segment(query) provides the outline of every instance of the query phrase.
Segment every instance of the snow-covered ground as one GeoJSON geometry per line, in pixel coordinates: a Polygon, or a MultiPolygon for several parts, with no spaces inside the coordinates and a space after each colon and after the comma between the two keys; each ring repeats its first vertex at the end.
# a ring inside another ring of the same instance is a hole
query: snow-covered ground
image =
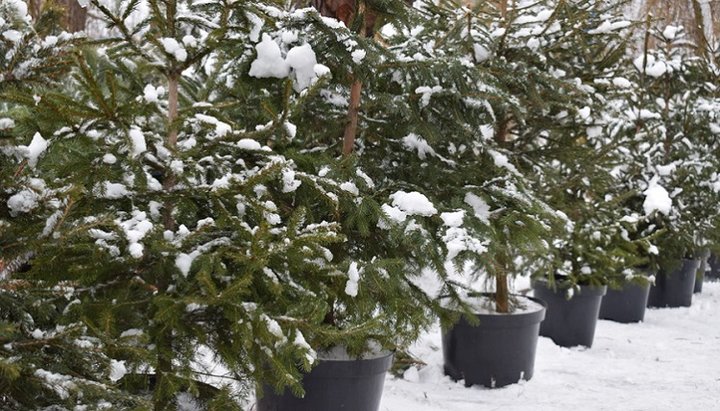
{"type": "Polygon", "coordinates": [[[418,341],[410,352],[428,364],[417,372],[408,372],[405,379],[388,376],[380,409],[386,411],[541,410],[644,410],[686,410],[699,411],[720,410],[720,282],[706,283],[702,294],[695,294],[692,307],[671,309],[648,309],[643,323],[626,325],[604,320],[598,321],[593,348],[560,348],[547,338],[541,337],[538,346],[534,378],[529,381],[497,389],[474,387],[465,389],[463,381],[456,383],[443,375],[440,331],[437,327],[418,341]]]}

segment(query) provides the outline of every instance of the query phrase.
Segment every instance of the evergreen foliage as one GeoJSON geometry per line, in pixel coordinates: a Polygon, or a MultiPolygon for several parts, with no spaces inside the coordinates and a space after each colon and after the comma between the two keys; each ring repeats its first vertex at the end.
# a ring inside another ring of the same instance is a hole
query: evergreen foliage
{"type": "MultiPolygon", "coordinates": [[[[60,284],[52,286],[23,279],[6,278],[5,272],[22,268],[25,258],[25,253],[10,253],[5,246],[18,240],[10,235],[11,225],[3,218],[0,223],[0,243],[2,247],[0,266],[0,393],[0,407],[9,410],[36,409],[63,404],[68,406],[81,405],[92,407],[102,406],[106,400],[118,401],[129,406],[134,402],[103,382],[109,381],[113,362],[101,349],[101,341],[87,336],[87,326],[63,317],[71,302],[67,297],[73,290],[60,284]]],[[[0,30],[3,34],[0,44],[0,92],[3,96],[0,102],[0,150],[2,154],[0,185],[4,188],[10,186],[24,167],[14,161],[4,161],[14,150],[13,144],[15,133],[23,133],[43,121],[44,116],[31,118],[25,105],[33,105],[39,96],[33,92],[54,87],[68,73],[71,56],[70,46],[79,39],[64,33],[57,33],[54,29],[59,13],[50,5],[42,17],[34,22],[30,21],[25,3],[18,1],[0,3],[0,30]],[[28,123],[20,121],[20,116],[29,119],[28,123]],[[25,104],[13,104],[19,100],[25,104]]],[[[9,199],[5,190],[0,195],[4,206],[9,199]]],[[[33,185],[37,180],[27,180],[33,185]]],[[[3,205],[3,216],[7,213],[3,205]]]]}
{"type": "MultiPolygon", "coordinates": [[[[182,390],[198,396],[205,372],[197,351],[206,346],[212,361],[226,367],[225,388],[214,396],[217,409],[238,408],[238,383],[268,381],[279,387],[290,385],[300,394],[299,371],[309,369],[316,355],[302,334],[322,342],[353,341],[356,353],[381,323],[383,330],[398,327],[414,336],[413,317],[404,316],[405,306],[386,304],[392,316],[387,322],[371,313],[391,288],[356,301],[344,291],[352,265],[345,259],[335,262],[328,247],[344,240],[338,221],[364,197],[345,189],[328,172],[305,172],[266,145],[291,135],[291,123],[263,125],[275,102],[246,73],[261,26],[281,13],[268,4],[151,2],[149,15],[133,27],[124,23],[138,2],[125,3],[116,11],[94,2],[113,30],[110,37],[75,48],[73,66],[61,85],[31,89],[37,98],[29,99],[15,89],[4,89],[3,99],[13,105],[11,125],[6,132],[11,143],[3,149],[2,255],[8,262],[31,254],[28,271],[14,274],[7,281],[24,281],[40,291],[63,287],[60,323],[79,324],[67,338],[90,338],[97,343],[97,352],[121,374],[155,373],[152,399],[142,394],[127,397],[156,410],[173,408],[182,390]],[[342,330],[323,324],[338,292],[348,296],[349,304],[367,307],[364,313],[350,313],[342,330]]],[[[115,388],[118,375],[111,379],[107,367],[87,372],[89,380],[115,388]]],[[[281,108],[290,116],[293,81],[284,81],[281,108]]],[[[78,392],[85,392],[74,376],[58,371],[45,382],[69,381],[78,392]]],[[[10,338],[5,346],[11,355],[22,347],[21,336],[10,338]]],[[[121,409],[123,402],[109,392],[104,400],[121,409]]],[[[68,406],[78,405],[76,395],[60,395],[68,406]]],[[[397,267],[385,262],[371,269],[381,278],[385,266],[397,267]]],[[[28,356],[19,356],[30,371],[35,367],[28,356]]],[[[55,336],[42,334],[38,346],[55,336]]],[[[330,157],[325,164],[339,169],[330,157]]],[[[10,403],[26,400],[12,397],[10,403]]]]}
{"type": "Polygon", "coordinates": [[[707,205],[717,203],[717,132],[717,89],[712,83],[716,77],[716,71],[710,63],[687,52],[692,48],[682,28],[671,26],[659,28],[647,26],[646,39],[654,36],[660,47],[653,49],[646,48],[632,57],[628,64],[628,78],[633,84],[627,88],[624,100],[618,102],[615,113],[614,129],[621,137],[623,160],[624,165],[614,170],[628,196],[623,203],[627,222],[636,228],[640,236],[647,238],[649,244],[637,251],[654,267],[672,268],[682,258],[696,257],[714,235],[717,210],[707,205]]]}
{"type": "Polygon", "coordinates": [[[530,268],[535,274],[550,281],[561,280],[561,287],[570,287],[576,284],[605,284],[613,276],[636,263],[633,255],[625,250],[633,247],[619,216],[621,210],[618,199],[625,195],[609,171],[621,162],[619,154],[620,140],[612,134],[609,125],[613,118],[607,115],[608,96],[621,91],[623,83],[621,75],[630,32],[634,24],[624,18],[622,11],[624,4],[612,1],[582,1],[551,3],[528,3],[508,12],[519,24],[507,26],[504,55],[513,68],[511,72],[532,73],[531,87],[513,88],[520,99],[524,97],[525,112],[520,123],[512,129],[513,137],[507,144],[515,151],[524,153],[522,167],[535,178],[535,187],[549,204],[561,211],[567,220],[568,230],[552,240],[554,250],[540,261],[531,263],[530,268]]]}
{"type": "MultiPolygon", "coordinates": [[[[437,6],[427,3],[410,12],[407,22],[395,22],[377,33],[380,43],[356,37],[340,28],[325,36],[320,25],[319,34],[307,36],[315,50],[322,50],[334,77],[318,92],[322,98],[308,106],[298,120],[299,130],[311,130],[300,125],[303,120],[314,124],[312,134],[299,134],[288,146],[317,145],[339,155],[338,138],[346,111],[341,102],[349,95],[350,79],[359,78],[363,85],[361,117],[354,161],[348,166],[358,168],[372,178],[377,193],[375,206],[402,225],[404,240],[416,243],[415,248],[387,246],[379,241],[366,242],[350,249],[353,259],[385,256],[406,261],[402,267],[408,280],[407,303],[429,306],[443,315],[437,298],[443,296],[455,301],[447,304],[464,307],[467,294],[480,290],[477,279],[516,274],[515,257],[543,252],[542,234],[550,230],[556,216],[527,188],[527,181],[514,166],[509,152],[493,144],[494,125],[492,101],[512,100],[493,75],[475,63],[473,43],[461,32],[471,15],[472,36],[485,30],[480,19],[448,2],[437,6]],[[401,201],[412,196],[433,205],[423,212],[401,201]],[[337,68],[348,72],[338,76],[337,68]]],[[[305,31],[315,30],[311,24],[304,23],[305,31]]]]}
{"type": "Polygon", "coordinates": [[[339,346],[357,357],[374,348],[403,349],[439,316],[446,325],[475,309],[477,292],[496,292],[495,310],[506,313],[516,308],[507,282],[519,274],[562,278],[565,285],[603,284],[636,274],[630,268],[661,264],[692,253],[716,238],[719,148],[716,142],[720,127],[717,69],[711,62],[687,55],[681,31],[649,30],[663,45],[633,56],[628,40],[638,24],[625,20],[616,1],[554,1],[482,2],[471,8],[449,1],[421,1],[408,8],[402,1],[367,1],[348,27],[309,8],[297,9],[273,1],[169,0],[90,2],[107,24],[106,35],[94,40],[55,31],[52,6],[32,27],[23,2],[14,0],[0,4],[0,108],[0,256],[9,267],[0,274],[0,406],[11,409],[53,406],[172,410],[185,401],[200,401],[206,409],[241,409],[249,386],[266,384],[302,395],[300,378],[326,350],[339,346]],[[351,94],[362,83],[358,128],[351,154],[343,146],[351,94]],[[224,368],[220,373],[207,368],[209,362],[224,368]]]}

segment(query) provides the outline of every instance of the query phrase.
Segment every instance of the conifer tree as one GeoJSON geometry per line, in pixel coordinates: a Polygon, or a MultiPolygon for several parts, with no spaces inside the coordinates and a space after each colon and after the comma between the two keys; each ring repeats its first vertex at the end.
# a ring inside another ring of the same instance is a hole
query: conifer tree
{"type": "MultiPolygon", "coordinates": [[[[431,309],[438,303],[417,284],[422,268],[432,266],[442,267],[444,259],[440,247],[421,225],[438,225],[430,216],[436,213],[427,199],[415,193],[427,208],[411,217],[416,223],[409,228],[396,222],[398,214],[388,214],[390,189],[386,187],[387,176],[373,168],[372,163],[362,160],[366,153],[363,140],[365,111],[361,112],[359,132],[350,153],[345,146],[351,90],[359,80],[362,84],[361,108],[370,103],[375,94],[377,65],[388,57],[386,49],[363,31],[362,23],[348,28],[341,22],[321,16],[315,10],[301,9],[285,16],[256,47],[258,51],[267,44],[278,49],[289,62],[296,58],[295,49],[305,48],[314,50],[317,59],[330,73],[299,94],[291,92],[292,110],[285,109],[278,101],[278,109],[260,122],[272,122],[275,116],[281,117],[290,123],[296,132],[291,136],[278,136],[271,141],[274,149],[292,159],[300,169],[310,173],[321,173],[341,182],[341,190],[358,197],[351,203],[343,204],[339,211],[342,232],[346,241],[327,248],[332,259],[325,262],[337,274],[329,278],[308,275],[308,288],[319,291],[328,299],[324,327],[306,335],[312,346],[325,349],[341,344],[353,355],[362,354],[368,347],[368,342],[373,341],[385,348],[403,348],[413,341],[424,327],[432,323],[431,309]]],[[[281,96],[287,88],[286,73],[268,75],[268,80],[258,80],[270,95],[281,96]]],[[[390,4],[376,12],[393,13],[398,4],[390,4]]],[[[254,61],[235,61],[240,66],[259,62],[259,55],[254,61]]],[[[301,73],[295,70],[296,79],[301,73]]]]}
{"type": "Polygon", "coordinates": [[[554,252],[528,265],[538,276],[548,278],[552,283],[558,274],[564,288],[579,284],[605,284],[611,276],[636,262],[630,250],[634,247],[620,218],[621,200],[626,195],[609,172],[621,162],[620,140],[609,127],[611,118],[607,114],[608,96],[621,91],[627,80],[620,77],[633,23],[624,18],[621,1],[583,1],[582,2],[532,3],[510,12],[517,15],[515,22],[522,21],[508,37],[506,56],[515,65],[511,73],[525,72],[534,80],[523,83],[510,83],[518,98],[526,102],[521,125],[515,127],[513,140],[505,144],[524,154],[521,166],[535,178],[535,187],[550,205],[563,212],[567,219],[568,231],[552,240],[554,252]]]}
{"type": "MultiPolygon", "coordinates": [[[[350,258],[383,256],[406,259],[403,269],[412,293],[405,294],[440,311],[437,296],[448,296],[464,309],[467,293],[481,289],[477,283],[484,274],[495,275],[504,286],[506,276],[516,273],[516,256],[542,253],[547,244],[541,240],[556,219],[555,214],[531,191],[527,180],[513,164],[512,153],[493,144],[495,122],[492,102],[500,101],[514,110],[519,105],[499,84],[492,71],[476,63],[483,62],[482,50],[490,50],[487,21],[449,1],[438,5],[423,3],[408,11],[406,20],[395,20],[377,33],[378,42],[356,37],[352,33],[336,27],[331,36],[308,36],[313,48],[331,51],[323,53],[333,74],[332,81],[318,91],[323,98],[306,107],[302,117],[316,124],[313,134],[298,135],[288,148],[310,141],[338,155],[342,121],[346,112],[345,102],[351,92],[348,78],[359,77],[363,85],[358,133],[355,143],[356,155],[346,161],[372,178],[377,193],[374,207],[403,226],[406,241],[417,243],[414,248],[384,248],[384,243],[363,240],[350,250],[350,258]],[[448,271],[444,260],[455,261],[455,267],[448,271]]],[[[503,310],[509,310],[507,298],[501,299],[503,310]]]]}
{"type": "Polygon", "coordinates": [[[623,204],[627,211],[628,221],[637,227],[641,235],[651,239],[651,245],[643,250],[654,267],[672,268],[682,258],[691,258],[704,246],[712,231],[713,222],[718,217],[715,208],[705,206],[717,201],[716,148],[716,117],[717,97],[715,87],[708,81],[713,78],[712,70],[705,60],[691,55],[688,40],[681,27],[672,26],[657,28],[648,25],[646,32],[646,46],[652,35],[659,47],[652,49],[646,47],[631,59],[628,78],[634,83],[622,104],[618,104],[614,127],[622,135],[626,167],[616,169],[623,184],[631,194],[623,204]]]}
{"type": "MultiPolygon", "coordinates": [[[[459,238],[443,225],[433,205],[417,189],[414,180],[405,183],[374,164],[378,157],[363,157],[365,140],[357,140],[357,156],[335,151],[347,117],[342,95],[360,75],[370,85],[375,64],[394,56],[380,44],[308,9],[288,13],[269,3],[181,2],[150,2],[150,14],[143,20],[129,19],[137,4],[128,2],[115,11],[93,1],[106,18],[112,35],[77,49],[70,78],[60,87],[38,90],[39,104],[33,105],[11,89],[4,96],[24,108],[14,116],[6,173],[3,255],[13,258],[32,254],[28,271],[12,275],[46,290],[60,284],[68,289],[61,320],[83,325],[82,334],[93,340],[111,368],[93,377],[106,387],[125,372],[119,388],[129,389],[131,377],[153,372],[154,395],[133,390],[132,400],[159,410],[173,407],[181,390],[204,398],[197,354],[204,346],[236,382],[268,383],[279,389],[289,385],[300,395],[299,376],[314,363],[316,351],[339,345],[358,356],[375,343],[385,348],[404,347],[433,319],[429,312],[440,305],[418,280],[424,266],[443,271],[446,243],[454,244],[454,253],[477,246],[461,229],[459,238]]],[[[227,387],[210,401],[222,410],[237,407],[237,392],[227,387]]],[[[445,289],[456,293],[453,279],[443,278],[445,289]]],[[[391,4],[375,12],[397,13],[397,5],[391,4]]],[[[397,98],[381,89],[384,105],[397,98]]],[[[483,212],[482,200],[467,203],[483,212]]]]}
{"type": "MultiPolygon", "coordinates": [[[[618,234],[623,229],[615,216],[618,207],[613,201],[598,207],[614,183],[605,170],[615,160],[614,141],[598,137],[603,100],[594,82],[610,75],[626,47],[620,31],[631,24],[619,20],[617,5],[593,2],[520,2],[509,8],[482,5],[473,10],[456,9],[450,1],[421,9],[435,25],[433,30],[418,26],[396,37],[402,46],[400,59],[416,69],[410,76],[393,66],[392,78],[398,83],[417,76],[423,82],[407,87],[420,99],[418,115],[410,108],[391,122],[395,134],[404,123],[399,118],[415,116],[409,130],[418,132],[402,139],[406,150],[415,150],[428,174],[402,176],[396,180],[414,183],[431,193],[442,193],[438,205],[452,208],[467,201],[467,188],[477,184],[482,190],[474,194],[484,214],[469,206],[463,220],[474,214],[483,229],[470,231],[480,246],[463,255],[475,260],[479,271],[495,279],[499,311],[508,311],[505,276],[531,269],[551,276],[557,271],[574,276],[571,281],[604,281],[604,276],[620,263],[617,250],[609,253],[597,248],[613,241],[619,243],[618,234]],[[498,190],[496,184],[510,183],[521,196],[498,190]],[[428,73],[428,66],[441,61],[444,72],[428,73]],[[448,153],[435,147],[447,141],[451,141],[448,153]],[[603,21],[614,17],[613,26],[605,27],[603,21]],[[589,274],[591,266],[607,271],[589,274]],[[579,49],[584,51],[579,57],[572,57],[579,49]],[[594,142],[586,136],[593,132],[594,142]],[[606,231],[597,239],[599,229],[606,231]]],[[[398,158],[398,149],[389,154],[385,151],[379,158],[398,158]]],[[[453,246],[469,244],[462,237],[445,236],[459,240],[453,246]]],[[[399,167],[415,174],[419,167],[399,167]]],[[[401,174],[393,168],[385,173],[401,174]]]]}
{"type": "MultiPolygon", "coordinates": [[[[497,35],[504,29],[495,25],[497,20],[504,19],[502,9],[489,8],[485,3],[472,10],[450,3],[426,4],[421,10],[421,16],[435,24],[432,30],[406,33],[412,46],[398,53],[401,60],[416,60],[408,65],[416,70],[425,64],[424,60],[440,62],[442,68],[431,75],[407,76],[413,80],[406,88],[406,92],[419,100],[413,108],[419,110],[402,141],[407,163],[417,162],[416,155],[422,159],[427,144],[433,154],[420,177],[426,190],[437,195],[446,212],[442,215],[445,227],[440,233],[448,249],[448,258],[454,258],[456,269],[461,272],[463,267],[473,267],[450,284],[463,287],[495,290],[495,309],[503,313],[515,308],[510,300],[508,280],[521,272],[520,263],[524,258],[532,260],[548,251],[547,235],[560,226],[557,214],[543,202],[531,185],[531,180],[519,167],[521,154],[508,148],[510,116],[522,119],[527,103],[518,98],[504,76],[512,65],[502,51],[504,38],[497,35]],[[493,283],[486,287],[477,287],[481,277],[493,283]],[[462,224],[451,218],[462,214],[462,224]]],[[[517,72],[519,82],[530,80],[525,73],[517,72]]],[[[398,44],[405,40],[399,37],[398,44]]]]}
{"type": "MultiPolygon", "coordinates": [[[[51,287],[18,277],[12,278],[9,273],[22,268],[25,256],[21,252],[20,260],[14,259],[12,253],[5,252],[5,246],[17,240],[9,236],[10,229],[2,216],[0,226],[0,318],[0,408],[9,410],[36,409],[56,405],[97,407],[117,400],[131,407],[134,400],[103,383],[112,379],[113,361],[99,349],[102,345],[99,340],[87,337],[86,328],[82,323],[63,320],[63,313],[68,309],[70,301],[67,296],[73,290],[61,285],[51,287]]],[[[68,48],[79,39],[64,33],[54,30],[59,13],[50,7],[39,19],[32,21],[28,14],[27,5],[20,0],[0,3],[0,30],[3,34],[0,44],[0,92],[4,97],[11,94],[28,104],[33,104],[39,96],[33,92],[40,89],[51,88],[68,73],[71,54],[68,48]]],[[[14,152],[13,144],[16,133],[21,133],[30,125],[14,120],[27,114],[23,104],[13,104],[10,99],[0,98],[0,150],[3,160],[0,164],[3,190],[0,196],[3,205],[1,213],[5,216],[8,197],[5,187],[10,187],[18,170],[17,162],[4,160],[14,152]]],[[[29,147],[23,147],[23,153],[30,154],[29,147]]]]}
{"type": "MultiPolygon", "coordinates": [[[[159,410],[175,408],[183,390],[219,409],[237,409],[244,382],[269,382],[280,387],[289,385],[300,394],[299,377],[315,361],[315,351],[304,338],[336,342],[361,334],[365,337],[397,326],[404,337],[416,335],[420,316],[393,299],[388,319],[374,315],[379,301],[368,302],[396,289],[382,289],[355,302],[360,274],[389,279],[386,269],[398,270],[399,261],[383,261],[362,271],[346,259],[336,260],[328,247],[343,240],[341,217],[347,210],[364,209],[364,196],[356,187],[367,178],[356,172],[339,181],[343,168],[332,158],[323,159],[325,167],[306,171],[268,146],[292,137],[297,129],[288,120],[305,103],[308,91],[298,94],[327,72],[310,60],[311,50],[299,44],[276,66],[263,66],[264,58],[280,57],[261,33],[285,12],[267,3],[150,1],[150,14],[136,25],[125,24],[138,2],[123,3],[116,11],[94,1],[112,30],[110,37],[75,48],[72,67],[62,84],[33,88],[34,99],[28,99],[26,89],[3,87],[3,99],[15,107],[3,133],[10,140],[2,152],[2,256],[10,261],[29,256],[27,271],[11,273],[7,279],[57,299],[55,321],[73,329],[67,338],[92,341],[104,367],[86,371],[88,380],[97,382],[98,397],[118,408],[131,401],[159,410]],[[228,371],[223,389],[207,394],[199,382],[205,375],[198,353],[204,348],[228,371]],[[347,328],[328,327],[324,320],[334,309],[332,296],[340,290],[351,305],[366,306],[363,312],[348,310],[347,328]],[[292,78],[281,82],[280,95],[270,94],[255,77],[276,69],[288,76],[292,65],[292,78]],[[130,387],[131,377],[151,373],[155,376],[140,390],[130,387]],[[133,391],[125,397],[111,396],[117,387],[133,391]]],[[[73,407],[86,391],[76,375],[59,366],[50,373],[37,376],[59,393],[53,400],[73,407]],[[78,395],[65,395],[59,390],[71,387],[78,395]]],[[[56,334],[37,332],[38,346],[50,346],[56,334]]],[[[32,373],[33,357],[20,354],[17,360],[32,373]]],[[[9,399],[38,405],[42,397],[9,399]]],[[[9,317],[9,334],[24,316],[9,317]]],[[[366,341],[354,338],[356,352],[366,341]]],[[[13,296],[31,302],[31,296],[13,296]]]]}

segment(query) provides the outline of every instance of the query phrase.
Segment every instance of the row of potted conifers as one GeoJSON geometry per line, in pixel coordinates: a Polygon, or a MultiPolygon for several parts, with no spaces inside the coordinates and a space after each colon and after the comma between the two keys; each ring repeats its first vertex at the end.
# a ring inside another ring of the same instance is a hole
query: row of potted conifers
{"type": "MultiPolygon", "coordinates": [[[[620,289],[609,289],[605,286],[580,286],[571,293],[566,289],[549,287],[546,281],[533,282],[533,297],[520,297],[526,299],[525,308],[512,314],[485,313],[477,315],[480,325],[471,325],[463,318],[451,328],[443,330],[442,337],[445,373],[455,380],[464,380],[465,386],[480,385],[488,387],[499,387],[530,379],[533,374],[538,335],[549,337],[560,346],[592,346],[597,318],[626,323],[643,321],[646,307],[678,307],[691,305],[693,292],[701,290],[702,278],[696,283],[696,274],[705,272],[700,260],[683,260],[682,264],[670,272],[659,272],[655,277],[655,282],[633,280],[620,289]]],[[[257,411],[328,411],[340,409],[350,411],[375,411],[379,407],[385,376],[392,363],[393,353],[383,352],[358,360],[336,353],[330,358],[324,358],[303,380],[305,398],[297,398],[288,391],[282,394],[275,393],[267,386],[257,403],[257,411]]]]}
{"type": "Polygon", "coordinates": [[[538,335],[549,337],[559,346],[592,346],[598,318],[627,323],[643,321],[646,307],[673,307],[690,306],[695,288],[697,271],[704,271],[700,260],[683,260],[680,266],[670,272],[658,272],[653,286],[645,277],[637,277],[619,289],[610,289],[606,286],[579,286],[571,290],[561,287],[550,287],[546,281],[534,281],[533,286],[534,301],[544,308],[503,317],[498,315],[479,315],[480,325],[472,328],[464,319],[443,335],[443,343],[446,374],[457,380],[464,379],[466,386],[478,384],[493,388],[515,383],[521,379],[529,380],[532,376],[538,335]]]}

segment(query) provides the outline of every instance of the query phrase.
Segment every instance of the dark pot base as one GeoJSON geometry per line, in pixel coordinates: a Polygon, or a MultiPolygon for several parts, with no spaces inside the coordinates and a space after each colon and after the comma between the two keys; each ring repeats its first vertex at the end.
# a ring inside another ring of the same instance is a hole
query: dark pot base
{"type": "Polygon", "coordinates": [[[258,399],[256,411],[377,411],[381,400],[385,377],[392,363],[393,353],[376,358],[353,360],[322,360],[304,377],[302,382],[305,393],[305,398],[298,398],[294,396],[287,390],[281,394],[275,393],[271,386],[263,385],[264,396],[258,399]]]}
{"type": "Polygon", "coordinates": [[[542,301],[524,296],[544,307],[538,311],[513,314],[475,314],[481,323],[477,326],[472,326],[463,318],[450,329],[443,329],[442,339],[445,374],[457,381],[463,379],[466,387],[477,384],[492,388],[500,387],[516,383],[520,380],[530,380],[533,374],[539,327],[545,316],[546,308],[542,301]]]}
{"type": "Polygon", "coordinates": [[[568,300],[564,289],[553,290],[547,287],[547,283],[543,281],[536,281],[532,284],[534,296],[543,300],[547,303],[548,309],[547,317],[540,327],[540,335],[551,338],[556,344],[564,347],[583,346],[591,347],[594,339],[594,335],[602,299],[607,290],[606,286],[598,287],[580,286],[580,290],[575,292],[574,296],[568,300]]]}
{"type": "Polygon", "coordinates": [[[693,293],[701,293],[702,291],[704,279],[709,265],[710,252],[711,251],[707,250],[700,255],[700,262],[698,270],[697,270],[693,293]]]}
{"type": "Polygon", "coordinates": [[[700,261],[695,260],[683,259],[681,265],[669,273],[661,268],[656,277],[655,285],[651,287],[648,303],[648,307],[687,307],[691,306],[696,274],[700,261]]]}
{"type": "Polygon", "coordinates": [[[708,263],[710,269],[705,273],[708,280],[720,280],[720,256],[713,253],[709,256],[708,263]]]}
{"type": "Polygon", "coordinates": [[[599,318],[624,323],[643,322],[650,290],[650,284],[640,285],[636,283],[625,283],[622,289],[616,290],[608,287],[607,294],[603,297],[599,314],[599,318]]]}
{"type": "Polygon", "coordinates": [[[704,280],[704,272],[703,274],[697,275],[696,278],[693,291],[694,294],[701,293],[702,293],[703,284],[704,280]]]}

